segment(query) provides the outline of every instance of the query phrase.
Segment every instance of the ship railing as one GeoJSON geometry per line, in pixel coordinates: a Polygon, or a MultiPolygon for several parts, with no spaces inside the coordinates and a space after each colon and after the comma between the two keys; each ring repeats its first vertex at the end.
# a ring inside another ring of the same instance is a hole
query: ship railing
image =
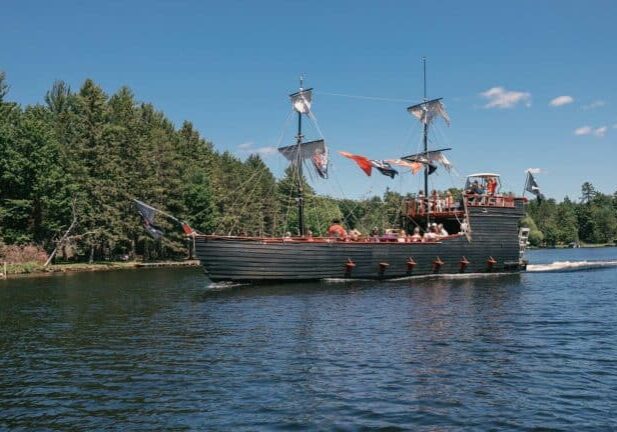
{"type": "Polygon", "coordinates": [[[417,197],[406,201],[406,214],[410,217],[419,217],[426,216],[428,212],[435,217],[459,217],[465,214],[465,204],[469,207],[491,207],[514,208],[516,198],[510,195],[488,194],[464,194],[461,199],[456,200],[450,195],[432,195],[428,197],[417,197]]]}

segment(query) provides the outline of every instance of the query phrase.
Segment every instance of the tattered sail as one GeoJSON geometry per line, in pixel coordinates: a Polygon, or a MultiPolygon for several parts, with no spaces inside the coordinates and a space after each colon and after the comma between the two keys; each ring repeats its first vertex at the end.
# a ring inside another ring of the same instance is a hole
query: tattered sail
{"type": "Polygon", "coordinates": [[[444,148],[442,149],[434,150],[426,152],[418,153],[402,157],[403,160],[406,161],[418,163],[425,164],[429,166],[429,174],[432,174],[437,168],[433,163],[438,163],[442,165],[449,173],[453,166],[449,160],[448,160],[443,152],[450,150],[452,148],[444,148]]]}
{"type": "Polygon", "coordinates": [[[444,105],[439,98],[411,106],[407,108],[408,112],[419,120],[424,124],[430,124],[435,117],[439,117],[443,118],[446,124],[450,125],[450,120],[444,105]]]}
{"type": "Polygon", "coordinates": [[[305,89],[290,95],[292,105],[295,111],[302,114],[307,114],[311,111],[312,95],[312,89],[305,89]]]}
{"type": "Polygon", "coordinates": [[[299,161],[310,159],[318,175],[323,178],[327,178],[328,172],[328,151],[324,140],[317,140],[278,148],[279,152],[288,159],[291,163],[295,164],[299,161]]]}

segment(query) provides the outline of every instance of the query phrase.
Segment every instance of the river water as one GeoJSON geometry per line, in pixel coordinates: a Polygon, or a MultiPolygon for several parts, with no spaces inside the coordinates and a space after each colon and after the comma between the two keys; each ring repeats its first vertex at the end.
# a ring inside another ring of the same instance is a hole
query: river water
{"type": "Polygon", "coordinates": [[[211,286],[198,269],[158,269],[74,274],[0,282],[0,430],[49,430],[352,430],[377,428],[427,430],[527,430],[537,428],[556,430],[617,430],[617,248],[530,251],[531,272],[520,275],[341,283],[331,282],[261,286],[211,286]]]}

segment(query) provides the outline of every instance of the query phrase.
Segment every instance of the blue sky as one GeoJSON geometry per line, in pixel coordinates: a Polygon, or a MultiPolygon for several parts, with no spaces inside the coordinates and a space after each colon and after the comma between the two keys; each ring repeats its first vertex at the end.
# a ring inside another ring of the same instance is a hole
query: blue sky
{"type": "MultiPolygon", "coordinates": [[[[560,199],[564,196],[578,197],[581,183],[589,181],[606,194],[617,190],[617,49],[616,2],[610,1],[437,1],[431,2],[409,1],[263,1],[169,1],[43,2],[4,0],[2,8],[0,68],[6,72],[11,89],[8,98],[24,104],[39,103],[55,79],[66,80],[75,90],[89,76],[111,94],[124,84],[132,88],[139,100],[152,102],[178,125],[187,118],[220,150],[227,149],[244,158],[249,151],[259,151],[277,175],[281,173],[286,161],[270,150],[279,143],[290,144],[293,134],[293,121],[282,135],[282,130],[291,109],[286,95],[296,90],[301,72],[316,93],[313,109],[332,152],[332,179],[315,183],[319,192],[358,198],[390,187],[400,192],[418,190],[421,176],[401,175],[393,181],[376,173],[367,178],[352,162],[334,153],[341,149],[378,159],[395,157],[415,151],[420,143],[420,129],[404,108],[422,97],[422,56],[428,56],[428,97],[443,97],[453,123],[448,127],[439,123],[431,137],[434,146],[453,146],[449,156],[462,175],[478,171],[501,172],[506,188],[522,192],[525,168],[542,168],[536,179],[547,195],[560,199]],[[388,101],[335,96],[341,94],[400,100],[388,101]]],[[[461,179],[443,172],[431,177],[433,187],[461,186],[461,179]]],[[[307,128],[307,138],[318,137],[316,129],[307,128]]]]}

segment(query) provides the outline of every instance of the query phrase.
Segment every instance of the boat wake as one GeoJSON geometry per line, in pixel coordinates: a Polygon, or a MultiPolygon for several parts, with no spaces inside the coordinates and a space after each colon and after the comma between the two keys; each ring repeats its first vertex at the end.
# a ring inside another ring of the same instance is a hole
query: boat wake
{"type": "Polygon", "coordinates": [[[221,291],[237,287],[249,285],[248,283],[244,283],[225,281],[227,282],[213,282],[207,285],[208,290],[213,291],[221,291]]]}
{"type": "Polygon", "coordinates": [[[497,272],[493,273],[475,273],[453,274],[432,274],[411,276],[407,276],[377,280],[377,279],[344,278],[328,278],[322,279],[323,282],[328,283],[341,283],[364,282],[373,282],[378,281],[381,283],[396,282],[416,280],[427,279],[462,279],[485,278],[493,278],[513,275],[511,272],[497,272]]]}
{"type": "Polygon", "coordinates": [[[527,264],[527,272],[558,272],[579,271],[613,267],[617,267],[617,260],[601,261],[590,261],[585,260],[581,261],[559,261],[548,264],[527,264]]]}

